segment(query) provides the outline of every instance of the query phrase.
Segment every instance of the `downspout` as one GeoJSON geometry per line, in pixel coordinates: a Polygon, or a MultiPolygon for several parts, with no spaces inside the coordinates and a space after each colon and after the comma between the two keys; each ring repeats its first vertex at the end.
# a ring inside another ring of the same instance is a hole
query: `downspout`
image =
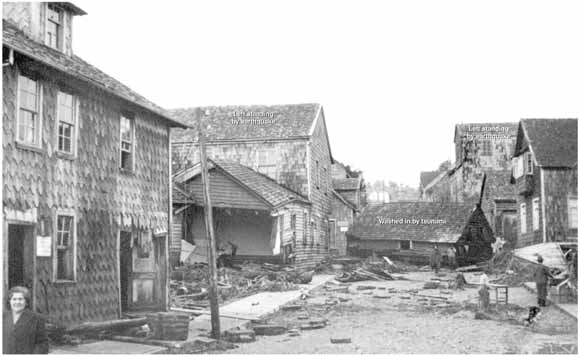
{"type": "Polygon", "coordinates": [[[547,243],[546,224],[546,220],[545,203],[546,205],[545,196],[545,187],[544,170],[541,166],[540,168],[541,190],[541,198],[542,220],[543,243],[547,243]]]}

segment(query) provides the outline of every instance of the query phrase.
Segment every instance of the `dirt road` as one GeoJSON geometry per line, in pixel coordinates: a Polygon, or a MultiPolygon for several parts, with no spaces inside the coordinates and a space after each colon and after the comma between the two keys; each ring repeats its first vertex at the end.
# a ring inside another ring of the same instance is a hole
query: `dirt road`
{"type": "Polygon", "coordinates": [[[281,335],[275,336],[259,336],[255,342],[243,344],[227,353],[246,354],[330,354],[387,353],[423,354],[497,353],[577,353],[577,321],[551,307],[545,308],[538,323],[532,327],[524,327],[520,321],[528,313],[526,308],[513,304],[506,306],[494,306],[491,312],[484,316],[492,320],[475,320],[477,308],[475,304],[477,289],[467,289],[463,291],[441,290],[422,290],[422,282],[393,281],[389,282],[359,282],[350,284],[347,293],[336,291],[337,286],[328,286],[312,293],[303,303],[303,309],[296,311],[280,311],[266,321],[296,328],[314,318],[328,319],[327,326],[321,329],[300,331],[298,336],[281,335]],[[350,339],[350,343],[332,344],[331,338],[350,339]]]}

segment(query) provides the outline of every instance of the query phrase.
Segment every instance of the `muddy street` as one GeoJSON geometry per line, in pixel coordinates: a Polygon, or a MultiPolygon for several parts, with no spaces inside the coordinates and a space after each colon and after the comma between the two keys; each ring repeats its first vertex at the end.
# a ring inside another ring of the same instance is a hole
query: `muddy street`
{"type": "Polygon", "coordinates": [[[422,279],[431,278],[431,272],[411,274],[411,281],[368,281],[343,284],[330,283],[310,293],[307,299],[300,302],[301,308],[296,310],[282,310],[270,316],[264,323],[288,326],[289,333],[273,336],[257,336],[256,341],[249,343],[238,343],[238,347],[227,352],[238,354],[288,354],[317,353],[340,354],[367,353],[455,354],[464,353],[553,353],[558,354],[577,353],[577,322],[552,306],[544,309],[537,323],[530,327],[524,327],[521,320],[527,315],[527,307],[523,306],[534,301],[534,296],[519,288],[511,288],[513,304],[505,305],[493,305],[490,311],[483,316],[477,314],[477,289],[453,290],[446,289],[424,290],[422,279]],[[300,330],[307,322],[326,320],[326,327],[310,330],[300,330]]]}

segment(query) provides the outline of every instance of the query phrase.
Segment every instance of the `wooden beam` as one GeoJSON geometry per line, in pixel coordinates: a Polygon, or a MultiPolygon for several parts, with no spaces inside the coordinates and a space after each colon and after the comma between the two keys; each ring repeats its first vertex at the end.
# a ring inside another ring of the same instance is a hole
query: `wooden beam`
{"type": "Polygon", "coordinates": [[[207,167],[207,162],[205,148],[205,137],[203,119],[204,114],[202,113],[200,108],[196,108],[195,114],[198,125],[198,130],[200,147],[199,148],[203,190],[205,223],[206,235],[209,241],[208,250],[208,261],[210,274],[209,279],[210,288],[209,289],[209,295],[211,315],[212,333],[212,337],[216,339],[220,339],[220,330],[219,311],[217,281],[216,243],[214,234],[212,208],[210,196],[209,177],[207,167]]]}
{"type": "MultiPolygon", "coordinates": [[[[196,315],[211,315],[211,311],[206,310],[202,309],[188,309],[184,308],[172,307],[171,310],[172,311],[187,313],[193,314],[196,315]]],[[[255,317],[243,316],[231,314],[226,314],[222,313],[221,312],[220,317],[225,318],[238,319],[243,320],[258,321],[262,319],[255,317]]]]}
{"type": "Polygon", "coordinates": [[[140,326],[147,323],[147,317],[141,317],[143,318],[113,320],[98,322],[89,322],[68,328],[67,328],[66,332],[73,333],[92,332],[105,330],[120,329],[130,327],[140,326]]]}

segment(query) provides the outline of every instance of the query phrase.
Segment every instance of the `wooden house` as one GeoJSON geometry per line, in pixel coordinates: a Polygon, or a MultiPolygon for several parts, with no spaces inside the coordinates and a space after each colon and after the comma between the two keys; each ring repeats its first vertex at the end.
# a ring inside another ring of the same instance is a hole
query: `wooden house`
{"type": "Polygon", "coordinates": [[[364,256],[374,253],[400,259],[408,260],[415,263],[427,263],[434,246],[438,246],[442,253],[450,247],[455,247],[457,252],[457,261],[462,264],[471,263],[489,259],[492,254],[491,244],[495,241],[489,225],[480,207],[465,203],[405,202],[395,202],[377,206],[369,206],[362,210],[348,233],[348,244],[349,254],[364,256]]]}
{"type": "Polygon", "coordinates": [[[46,315],[54,322],[67,325],[118,318],[122,312],[137,310],[165,310],[167,305],[167,246],[171,201],[170,127],[184,127],[157,106],[72,53],[73,17],[86,13],[70,3],[13,2],[3,4],[3,230],[4,292],[14,285],[25,285],[32,290],[32,308],[46,315]]]}
{"type": "Polygon", "coordinates": [[[522,119],[519,125],[514,155],[512,182],[517,192],[518,234],[517,248],[541,243],[558,242],[577,242],[578,234],[577,196],[578,192],[577,165],[578,135],[577,119],[522,119]]]}
{"type": "Polygon", "coordinates": [[[514,185],[510,184],[511,172],[503,170],[497,171],[490,170],[485,171],[481,189],[480,204],[481,208],[490,224],[495,237],[505,240],[505,248],[515,248],[517,241],[517,209],[516,205],[517,195],[514,185]]]}
{"type": "MultiPolygon", "coordinates": [[[[296,214],[297,224],[308,226],[305,230],[307,243],[303,244],[297,235],[295,263],[302,266],[313,266],[328,255],[329,237],[329,222],[332,194],[331,165],[333,163],[323,110],[321,104],[299,104],[295,105],[253,106],[225,106],[201,108],[206,114],[203,120],[205,129],[207,157],[215,161],[229,161],[237,163],[269,177],[279,185],[305,198],[309,203],[305,213],[296,214]]],[[[172,142],[174,171],[180,171],[196,165],[199,160],[197,129],[175,130],[172,142]]],[[[195,126],[194,109],[179,109],[171,111],[178,119],[195,126]]]]}
{"type": "MultiPolygon", "coordinates": [[[[236,259],[291,263],[297,251],[315,245],[311,235],[306,233],[310,225],[303,225],[304,216],[308,214],[312,205],[305,197],[282,186],[269,177],[239,163],[230,161],[208,159],[209,189],[213,211],[214,229],[218,248],[229,245],[236,246],[236,259]]],[[[201,180],[201,169],[199,163],[191,167],[177,172],[174,177],[174,196],[186,194],[190,197],[181,200],[174,220],[175,234],[172,239],[177,240],[183,239],[194,245],[201,262],[207,262],[207,244],[203,206],[203,188],[201,180]]],[[[175,242],[171,244],[173,250],[178,246],[175,242]]]]}

